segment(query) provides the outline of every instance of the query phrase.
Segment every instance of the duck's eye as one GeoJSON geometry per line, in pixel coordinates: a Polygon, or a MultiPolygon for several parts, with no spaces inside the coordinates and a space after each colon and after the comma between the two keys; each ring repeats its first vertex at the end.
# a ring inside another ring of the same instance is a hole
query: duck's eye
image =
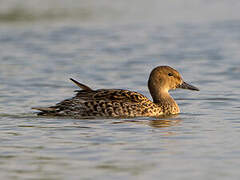
{"type": "Polygon", "coordinates": [[[173,76],[173,74],[172,73],[168,73],[168,76],[173,76]]]}

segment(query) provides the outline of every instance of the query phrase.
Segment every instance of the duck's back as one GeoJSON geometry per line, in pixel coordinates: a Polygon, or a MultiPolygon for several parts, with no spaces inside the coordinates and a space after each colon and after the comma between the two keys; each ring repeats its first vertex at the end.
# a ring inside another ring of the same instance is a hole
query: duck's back
{"type": "Polygon", "coordinates": [[[100,89],[98,90],[81,90],[77,92],[76,96],[70,99],[67,99],[55,105],[47,108],[35,108],[43,112],[38,113],[41,115],[68,116],[70,116],[77,118],[86,117],[126,117],[149,116],[158,116],[162,115],[162,111],[160,107],[155,104],[142,94],[135,92],[127,90],[115,89],[100,89]]]}

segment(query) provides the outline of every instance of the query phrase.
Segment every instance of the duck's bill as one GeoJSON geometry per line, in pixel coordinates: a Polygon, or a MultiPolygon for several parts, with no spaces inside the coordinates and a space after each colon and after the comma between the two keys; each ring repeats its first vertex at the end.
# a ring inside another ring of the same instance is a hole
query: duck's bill
{"type": "Polygon", "coordinates": [[[182,84],[178,86],[178,88],[187,89],[196,91],[200,91],[199,90],[198,88],[191,85],[185,82],[182,83],[182,84]]]}

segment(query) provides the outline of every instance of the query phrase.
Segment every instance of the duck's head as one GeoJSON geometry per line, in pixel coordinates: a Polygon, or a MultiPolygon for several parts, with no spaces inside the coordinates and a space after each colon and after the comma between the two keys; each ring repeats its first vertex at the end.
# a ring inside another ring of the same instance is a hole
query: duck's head
{"type": "Polygon", "coordinates": [[[152,95],[157,91],[163,93],[163,92],[167,92],[170,90],[178,88],[187,89],[197,91],[199,91],[199,89],[183,81],[183,80],[179,72],[172,68],[168,66],[159,66],[155,68],[154,68],[151,73],[149,78],[148,85],[150,91],[152,95]]]}

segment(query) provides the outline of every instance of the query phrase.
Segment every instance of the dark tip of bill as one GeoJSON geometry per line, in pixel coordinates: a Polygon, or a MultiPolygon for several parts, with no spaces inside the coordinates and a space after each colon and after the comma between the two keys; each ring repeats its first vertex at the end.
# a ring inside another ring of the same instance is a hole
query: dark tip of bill
{"type": "Polygon", "coordinates": [[[197,91],[201,91],[196,87],[191,85],[185,82],[183,82],[180,86],[179,84],[179,88],[192,90],[197,91]]]}

